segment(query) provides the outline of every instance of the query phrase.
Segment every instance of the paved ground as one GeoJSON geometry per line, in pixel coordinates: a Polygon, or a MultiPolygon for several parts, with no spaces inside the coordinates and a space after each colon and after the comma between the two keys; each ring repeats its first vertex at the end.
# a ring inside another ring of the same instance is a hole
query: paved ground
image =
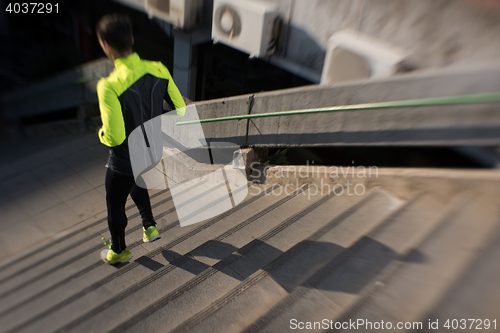
{"type": "Polygon", "coordinates": [[[93,221],[96,215],[105,211],[104,183],[105,167],[109,150],[98,142],[97,136],[93,133],[86,134],[76,134],[40,140],[30,140],[20,143],[14,143],[0,148],[2,159],[0,165],[0,226],[2,230],[0,237],[1,262],[5,262],[35,247],[63,236],[70,228],[93,221]]]}

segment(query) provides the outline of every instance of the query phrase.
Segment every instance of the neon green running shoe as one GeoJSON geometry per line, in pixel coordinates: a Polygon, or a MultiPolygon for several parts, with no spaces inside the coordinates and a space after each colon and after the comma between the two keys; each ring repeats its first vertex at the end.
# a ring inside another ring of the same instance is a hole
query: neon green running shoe
{"type": "Polygon", "coordinates": [[[157,226],[151,226],[147,229],[146,230],[143,226],[143,242],[146,243],[152,242],[160,237],[159,233],[156,227],[157,226]]]}
{"type": "Polygon", "coordinates": [[[114,252],[111,248],[111,241],[108,245],[104,240],[104,245],[108,246],[108,249],[103,250],[101,253],[101,259],[106,263],[113,265],[115,264],[128,262],[132,257],[133,256],[131,252],[126,248],[125,250],[120,253],[118,253],[114,252]]]}

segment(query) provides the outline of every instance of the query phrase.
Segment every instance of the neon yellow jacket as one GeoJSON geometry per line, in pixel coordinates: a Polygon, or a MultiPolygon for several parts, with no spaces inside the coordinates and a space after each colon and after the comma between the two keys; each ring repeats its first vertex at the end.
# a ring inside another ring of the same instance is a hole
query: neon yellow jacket
{"type": "Polygon", "coordinates": [[[128,149],[127,138],[133,130],[147,121],[164,113],[163,106],[163,99],[173,108],[177,110],[176,116],[184,117],[186,105],[167,68],[161,63],[140,59],[137,53],[114,60],[115,70],[106,78],[99,80],[97,87],[97,91],[102,122],[103,126],[99,131],[100,142],[107,146],[111,147],[110,158],[108,165],[112,171],[126,175],[132,174],[128,149]]]}

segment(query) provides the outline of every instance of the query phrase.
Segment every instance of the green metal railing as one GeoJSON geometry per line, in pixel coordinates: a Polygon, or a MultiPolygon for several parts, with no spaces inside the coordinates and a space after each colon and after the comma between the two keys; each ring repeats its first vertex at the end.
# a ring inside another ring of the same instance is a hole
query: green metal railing
{"type": "Polygon", "coordinates": [[[357,110],[382,109],[386,108],[407,107],[434,106],[443,105],[472,104],[500,102],[500,92],[493,93],[471,94],[467,95],[417,99],[383,102],[359,104],[306,109],[265,113],[252,114],[214,118],[191,121],[178,122],[177,125],[184,125],[200,123],[218,122],[223,121],[238,120],[255,118],[270,117],[317,113],[334,112],[357,110]]]}

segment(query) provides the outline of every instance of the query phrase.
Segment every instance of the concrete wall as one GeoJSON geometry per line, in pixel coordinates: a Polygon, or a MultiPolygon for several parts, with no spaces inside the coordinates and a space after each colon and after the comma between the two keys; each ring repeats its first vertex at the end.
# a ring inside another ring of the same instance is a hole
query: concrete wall
{"type": "MultiPolygon", "coordinates": [[[[263,0],[276,2],[279,6],[279,13],[285,24],[285,29],[282,35],[282,49],[267,59],[274,64],[313,82],[320,81],[329,39],[334,33],[344,29],[351,29],[394,45],[407,51],[410,55],[405,64],[407,69],[418,69],[435,68],[452,65],[477,64],[493,61],[500,59],[500,16],[500,6],[496,0],[263,0]]],[[[114,0],[128,5],[138,10],[144,10],[144,0],[114,0]]],[[[213,10],[211,1],[205,1],[205,21],[209,21],[213,10]]],[[[174,79],[180,82],[192,76],[181,77],[174,72],[174,79]]],[[[183,62],[184,58],[180,57],[175,63],[179,68],[184,68],[183,62]]],[[[210,30],[212,26],[206,24],[196,30],[210,30]]]]}
{"type": "Polygon", "coordinates": [[[411,55],[408,60],[408,66],[419,68],[429,68],[487,62],[500,59],[500,10],[500,6],[486,6],[487,0],[309,0],[294,0],[286,48],[286,59],[305,66],[317,73],[321,73],[328,40],[333,33],[346,28],[352,29],[383,40],[408,50],[411,55]]]}
{"type": "Polygon", "coordinates": [[[0,95],[0,105],[3,110],[3,116],[12,119],[16,119],[70,108],[97,103],[96,85],[99,77],[107,77],[114,67],[112,62],[108,58],[103,58],[85,64],[68,71],[59,74],[55,76],[30,85],[19,90],[0,95]],[[79,80],[93,77],[97,78],[80,84],[79,80]]]}
{"type": "MultiPolygon", "coordinates": [[[[257,118],[250,123],[248,139],[246,143],[247,120],[204,123],[203,128],[206,138],[213,141],[227,141],[242,145],[247,144],[258,146],[301,146],[376,145],[418,145],[427,146],[500,145],[500,102],[479,104],[418,107],[397,108],[361,111],[349,111],[277,117],[257,118]]],[[[500,64],[493,66],[483,66],[466,69],[446,69],[397,76],[387,79],[378,79],[327,86],[313,86],[256,94],[252,114],[353,104],[460,95],[500,91],[500,64]]],[[[196,103],[200,119],[247,114],[249,95],[196,103]]]]}

